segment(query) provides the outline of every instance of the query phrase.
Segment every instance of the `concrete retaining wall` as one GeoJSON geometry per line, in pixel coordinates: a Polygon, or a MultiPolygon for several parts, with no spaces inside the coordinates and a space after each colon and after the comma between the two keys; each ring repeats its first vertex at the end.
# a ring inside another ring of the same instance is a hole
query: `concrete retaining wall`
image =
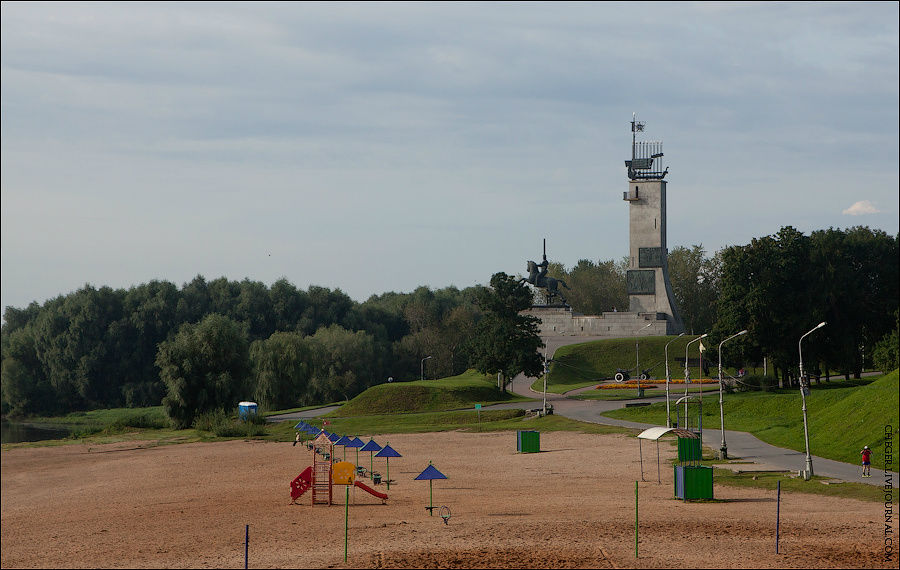
{"type": "Polygon", "coordinates": [[[600,315],[584,315],[572,312],[570,308],[554,307],[535,307],[522,313],[541,319],[541,337],[556,336],[595,336],[617,338],[635,336],[658,336],[674,334],[675,324],[667,314],[659,313],[606,312],[600,315]]]}

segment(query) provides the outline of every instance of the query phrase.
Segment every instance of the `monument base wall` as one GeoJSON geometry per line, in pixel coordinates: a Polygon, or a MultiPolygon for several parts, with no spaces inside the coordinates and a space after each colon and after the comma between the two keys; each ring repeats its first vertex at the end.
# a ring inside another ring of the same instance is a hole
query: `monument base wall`
{"type": "Polygon", "coordinates": [[[661,313],[605,312],[600,315],[585,315],[573,312],[570,308],[560,307],[542,307],[538,306],[522,312],[524,314],[540,318],[540,333],[541,337],[562,336],[586,336],[618,338],[638,335],[645,336],[659,336],[676,334],[677,325],[668,314],[661,313]]]}

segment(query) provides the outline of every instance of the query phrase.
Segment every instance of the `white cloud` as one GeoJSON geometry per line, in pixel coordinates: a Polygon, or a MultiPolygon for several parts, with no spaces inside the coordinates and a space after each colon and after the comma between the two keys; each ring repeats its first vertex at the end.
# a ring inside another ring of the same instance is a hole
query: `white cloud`
{"type": "Polygon", "coordinates": [[[854,216],[881,213],[869,200],[863,200],[855,203],[848,208],[842,211],[842,214],[854,216]]]}

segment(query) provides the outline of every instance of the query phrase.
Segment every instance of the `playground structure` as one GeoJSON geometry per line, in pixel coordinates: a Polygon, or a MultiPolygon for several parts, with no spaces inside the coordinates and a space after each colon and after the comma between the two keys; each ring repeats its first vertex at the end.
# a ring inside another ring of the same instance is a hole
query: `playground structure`
{"type": "MultiPolygon", "coordinates": [[[[290,486],[291,504],[297,504],[297,500],[307,492],[311,490],[311,505],[334,505],[334,490],[335,478],[340,472],[340,480],[346,482],[340,484],[352,485],[382,500],[382,505],[388,499],[388,495],[378,491],[351,476],[347,477],[346,473],[349,469],[353,475],[366,476],[366,470],[346,461],[334,462],[334,448],[336,444],[332,440],[333,435],[322,430],[315,438],[306,443],[308,449],[313,452],[313,465],[308,467],[292,480],[290,486]]],[[[380,480],[380,475],[376,480],[375,473],[371,473],[373,481],[377,484],[380,480]]]]}

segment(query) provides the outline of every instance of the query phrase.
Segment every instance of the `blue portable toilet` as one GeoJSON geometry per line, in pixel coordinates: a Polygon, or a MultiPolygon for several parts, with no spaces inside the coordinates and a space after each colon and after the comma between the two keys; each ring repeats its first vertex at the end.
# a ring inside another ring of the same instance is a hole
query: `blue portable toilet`
{"type": "Polygon", "coordinates": [[[256,416],[258,409],[258,405],[254,402],[243,401],[239,403],[238,410],[239,418],[243,420],[247,420],[251,416],[256,416]]]}

